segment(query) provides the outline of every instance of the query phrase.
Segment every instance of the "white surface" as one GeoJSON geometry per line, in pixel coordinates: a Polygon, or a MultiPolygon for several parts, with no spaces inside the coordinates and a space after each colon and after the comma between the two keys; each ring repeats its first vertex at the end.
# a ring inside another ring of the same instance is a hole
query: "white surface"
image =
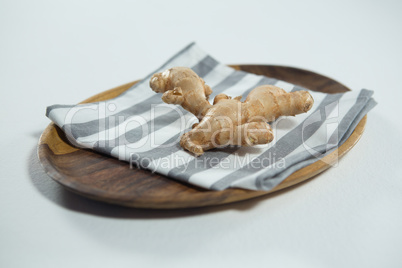
{"type": "Polygon", "coordinates": [[[158,267],[257,267],[258,264],[273,267],[402,267],[402,182],[400,158],[402,130],[400,120],[402,41],[401,1],[283,1],[277,2],[259,1],[220,2],[214,1],[166,1],[159,3],[152,1],[8,1],[0,0],[0,84],[1,92],[0,217],[0,267],[158,267]],[[295,189],[255,200],[219,207],[170,212],[158,212],[121,208],[91,201],[66,191],[44,174],[36,157],[36,146],[39,136],[50,121],[44,116],[45,106],[56,103],[75,103],[99,92],[142,77],[191,41],[195,41],[219,60],[226,63],[255,63],[289,65],[312,70],[331,77],[356,90],[364,87],[375,90],[375,99],[380,103],[369,115],[365,133],[355,148],[340,161],[339,165],[295,189]]]}

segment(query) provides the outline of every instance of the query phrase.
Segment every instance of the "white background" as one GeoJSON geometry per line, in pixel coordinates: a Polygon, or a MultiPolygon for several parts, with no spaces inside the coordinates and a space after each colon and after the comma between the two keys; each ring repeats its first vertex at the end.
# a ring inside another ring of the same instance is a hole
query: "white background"
{"type": "Polygon", "coordinates": [[[0,87],[1,91],[0,218],[0,267],[133,267],[402,267],[402,196],[401,155],[401,88],[402,36],[401,1],[250,1],[85,1],[0,1],[0,87]],[[66,191],[43,172],[36,157],[36,145],[40,135],[50,121],[44,115],[46,106],[57,103],[72,104],[105,90],[143,77],[193,40],[200,46],[223,63],[253,63],[287,65],[311,70],[336,79],[354,90],[365,88],[375,90],[375,98],[379,104],[369,115],[365,133],[355,148],[342,159],[338,166],[291,190],[245,202],[220,207],[174,211],[147,211],[117,207],[88,200],[66,191]]]}

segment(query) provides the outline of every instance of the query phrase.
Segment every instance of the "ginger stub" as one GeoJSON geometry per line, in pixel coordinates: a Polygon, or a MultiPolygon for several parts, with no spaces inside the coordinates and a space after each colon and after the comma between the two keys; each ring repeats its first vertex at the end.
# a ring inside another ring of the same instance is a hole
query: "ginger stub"
{"type": "Polygon", "coordinates": [[[174,67],[163,72],[154,74],[151,78],[150,83],[152,90],[158,93],[163,93],[162,99],[165,103],[181,105],[186,110],[195,115],[199,120],[199,124],[194,124],[192,130],[182,135],[180,139],[180,145],[197,156],[201,155],[207,150],[228,145],[249,146],[260,144],[267,144],[273,140],[272,129],[268,123],[281,116],[292,116],[309,111],[313,105],[314,100],[308,91],[298,91],[289,93],[278,87],[270,85],[265,85],[257,87],[251,91],[244,102],[240,102],[241,96],[233,98],[221,93],[215,97],[212,106],[207,99],[212,92],[211,88],[193,71],[189,68],[183,67],[174,67]]]}

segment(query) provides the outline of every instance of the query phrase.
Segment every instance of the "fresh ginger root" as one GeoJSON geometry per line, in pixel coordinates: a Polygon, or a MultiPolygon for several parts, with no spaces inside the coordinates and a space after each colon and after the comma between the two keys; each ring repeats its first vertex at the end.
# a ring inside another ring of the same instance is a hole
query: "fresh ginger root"
{"type": "Polygon", "coordinates": [[[244,102],[240,102],[241,96],[232,98],[224,94],[216,95],[212,106],[207,99],[213,90],[193,71],[189,68],[181,67],[174,67],[163,72],[154,74],[150,81],[150,86],[156,93],[163,93],[162,99],[165,103],[181,105],[185,109],[194,114],[201,122],[194,124],[192,130],[182,135],[180,141],[182,147],[198,156],[203,154],[207,150],[228,145],[250,146],[260,144],[267,144],[273,140],[273,135],[271,127],[267,122],[273,121],[280,116],[292,116],[309,111],[313,105],[314,101],[311,95],[306,91],[298,91],[289,93],[278,87],[270,85],[259,86],[251,91],[244,102]]]}

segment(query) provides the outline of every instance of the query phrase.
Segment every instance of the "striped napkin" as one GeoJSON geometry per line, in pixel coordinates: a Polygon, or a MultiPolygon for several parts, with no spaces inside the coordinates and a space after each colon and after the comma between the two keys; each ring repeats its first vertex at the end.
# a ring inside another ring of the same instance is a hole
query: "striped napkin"
{"type": "Polygon", "coordinates": [[[235,96],[244,95],[243,100],[252,89],[260,85],[269,84],[276,85],[288,91],[307,90],[298,86],[276,79],[235,70],[220,63],[199,48],[196,44],[192,43],[176,54],[158,69],[116,98],[102,102],[76,105],[54,105],[47,108],[46,115],[65,132],[71,143],[80,148],[87,148],[129,162],[130,166],[144,168],[167,176],[171,178],[213,190],[221,190],[232,187],[256,190],[270,190],[295,171],[316,161],[333,151],[349,137],[358,123],[366,113],[377,104],[371,97],[373,92],[368,90],[354,91],[341,94],[327,94],[310,91],[316,103],[309,112],[295,117],[282,117],[271,123],[275,138],[270,144],[251,147],[228,147],[211,150],[197,158],[180,147],[179,139],[182,134],[188,131],[197,120],[195,116],[178,106],[164,104],[161,99],[161,94],[157,94],[150,89],[149,80],[152,74],[176,66],[191,67],[213,90],[212,99],[219,93],[235,96]]]}

